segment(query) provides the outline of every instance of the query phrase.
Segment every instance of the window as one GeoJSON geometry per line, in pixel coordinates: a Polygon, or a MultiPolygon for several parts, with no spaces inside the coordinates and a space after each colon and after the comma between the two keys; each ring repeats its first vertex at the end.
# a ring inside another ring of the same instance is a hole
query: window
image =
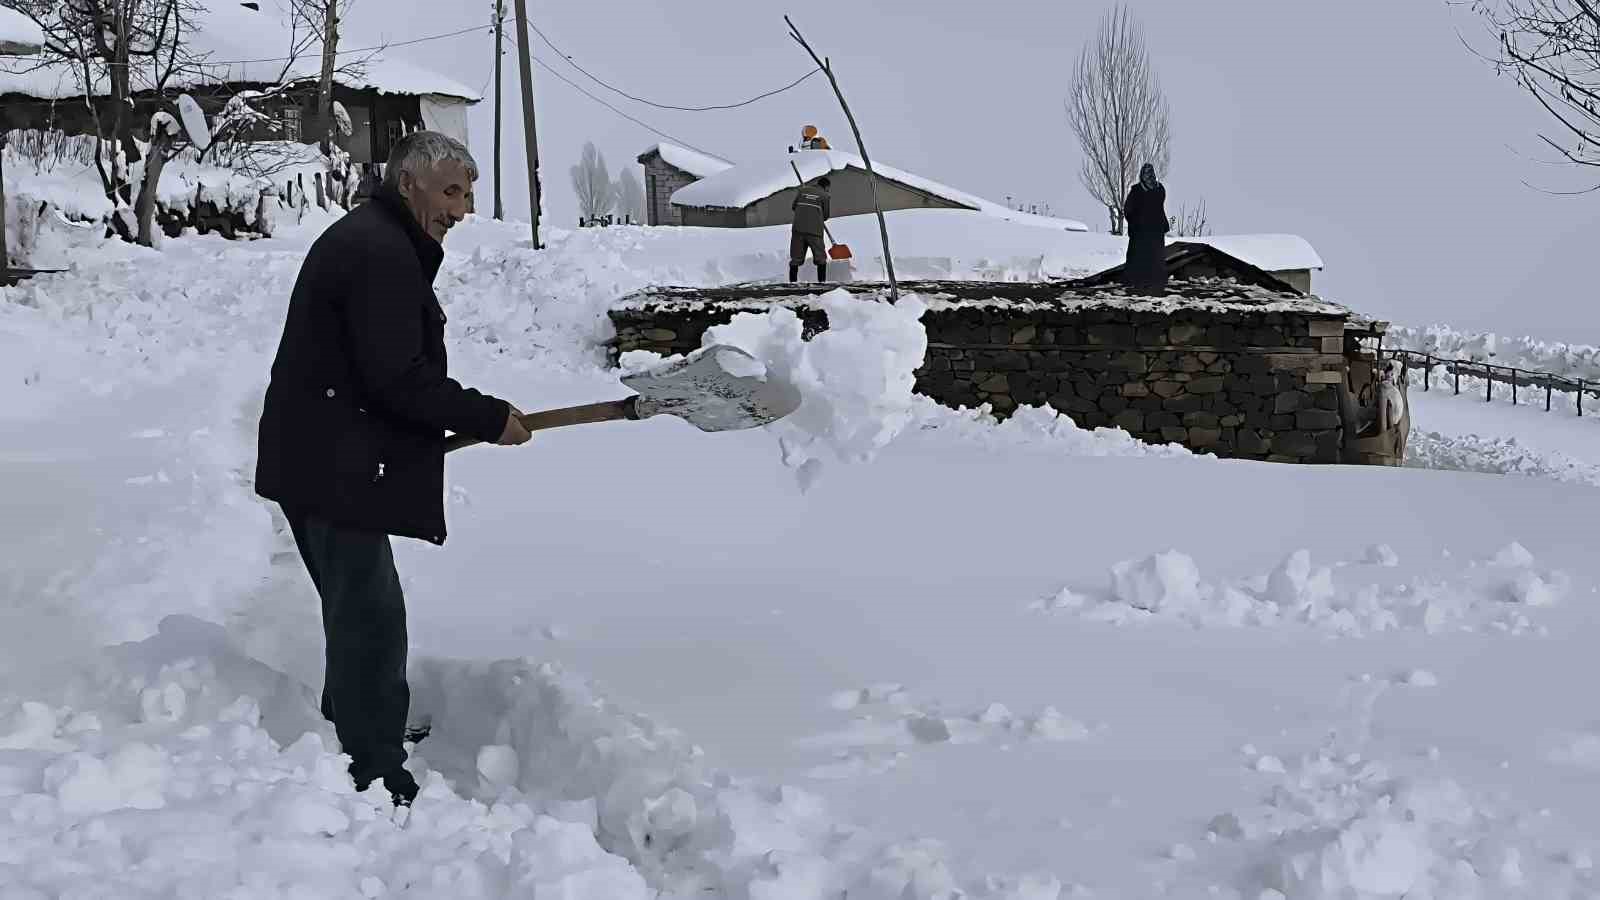
{"type": "Polygon", "coordinates": [[[281,138],[285,140],[294,141],[300,141],[302,133],[302,110],[297,107],[284,107],[280,113],[281,138]]]}

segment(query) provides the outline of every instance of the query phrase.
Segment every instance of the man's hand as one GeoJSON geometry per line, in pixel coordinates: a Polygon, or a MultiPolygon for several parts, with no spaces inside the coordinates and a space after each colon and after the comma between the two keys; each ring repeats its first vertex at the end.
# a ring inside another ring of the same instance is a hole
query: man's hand
{"type": "Polygon", "coordinates": [[[531,439],[531,433],[520,421],[521,412],[514,406],[508,404],[509,410],[506,424],[497,442],[498,445],[507,446],[521,445],[531,439]]]}

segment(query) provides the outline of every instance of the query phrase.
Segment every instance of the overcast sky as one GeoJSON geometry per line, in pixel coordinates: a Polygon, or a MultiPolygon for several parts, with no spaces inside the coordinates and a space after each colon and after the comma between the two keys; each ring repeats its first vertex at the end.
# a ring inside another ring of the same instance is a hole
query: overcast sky
{"type": "MultiPolygon", "coordinates": [[[[1548,197],[1522,182],[1558,190],[1589,186],[1574,171],[1543,166],[1538,133],[1550,125],[1533,101],[1463,48],[1457,33],[1480,39],[1478,20],[1441,0],[1134,0],[1173,111],[1174,148],[1168,212],[1204,197],[1216,233],[1290,232],[1307,238],[1327,263],[1315,290],[1364,312],[1407,323],[1441,323],[1600,344],[1600,292],[1594,272],[1600,245],[1600,196],[1548,197]]],[[[1063,100],[1073,60],[1111,3],[1094,0],[825,0],[782,4],[765,0],[611,0],[593,3],[529,0],[529,16],[577,63],[626,92],[686,107],[732,102],[787,83],[807,71],[810,60],[787,38],[782,16],[789,13],[820,52],[830,57],[874,158],[1002,203],[1008,193],[1106,230],[1104,216],[1076,179],[1081,155],[1064,119],[1063,100]]],[[[656,128],[734,161],[789,145],[803,124],[816,123],[836,147],[855,148],[824,78],[742,110],[696,113],[652,109],[619,97],[586,80],[535,38],[536,54],[587,89],[656,128]]],[[[564,227],[578,216],[568,173],[586,139],[596,142],[615,171],[659,139],[535,67],[537,118],[547,214],[564,227]]],[[[449,5],[423,0],[357,0],[345,32],[352,39],[398,41],[488,22],[492,0],[449,5]]],[[[479,87],[492,72],[491,39],[475,34],[387,51],[479,87]]],[[[523,216],[528,209],[515,55],[505,57],[505,196],[509,214],[523,216]]],[[[472,147],[487,171],[492,154],[492,82],[471,115],[472,147]]],[[[492,174],[480,184],[480,210],[490,210],[492,174]]]]}

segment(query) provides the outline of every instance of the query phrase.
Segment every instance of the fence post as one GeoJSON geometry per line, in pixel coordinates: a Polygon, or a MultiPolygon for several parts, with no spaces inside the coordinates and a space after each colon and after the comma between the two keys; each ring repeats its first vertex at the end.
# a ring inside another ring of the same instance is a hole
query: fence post
{"type": "Polygon", "coordinates": [[[1513,405],[1518,405],[1518,384],[1517,369],[1513,367],[1510,369],[1513,398],[1513,405]]]}
{"type": "Polygon", "coordinates": [[[1453,370],[1454,380],[1454,392],[1456,395],[1460,395],[1460,373],[1459,364],[1457,364],[1453,370]]]}
{"type": "Polygon", "coordinates": [[[1493,367],[1485,363],[1486,381],[1486,402],[1492,402],[1493,367]]]}
{"type": "Polygon", "coordinates": [[[1546,412],[1550,411],[1552,406],[1552,395],[1553,389],[1552,382],[1548,381],[1547,382],[1546,412]]]}
{"type": "Polygon", "coordinates": [[[1583,398],[1585,386],[1585,381],[1580,378],[1578,383],[1579,389],[1577,395],[1577,413],[1580,418],[1583,414],[1583,398]]]}

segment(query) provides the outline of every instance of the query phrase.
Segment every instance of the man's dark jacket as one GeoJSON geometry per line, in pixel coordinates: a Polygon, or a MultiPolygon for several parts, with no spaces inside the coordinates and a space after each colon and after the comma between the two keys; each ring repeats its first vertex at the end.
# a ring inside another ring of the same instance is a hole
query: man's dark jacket
{"type": "Polygon", "coordinates": [[[446,536],[443,493],[444,439],[447,429],[493,443],[501,435],[510,409],[507,402],[467,388],[448,377],[443,331],[446,319],[431,286],[443,258],[443,248],[419,226],[396,191],[381,187],[370,200],[333,225],[310,247],[293,290],[260,421],[255,491],[289,509],[316,514],[338,525],[443,543],[446,536]]]}
{"type": "Polygon", "coordinates": [[[824,224],[830,216],[830,198],[827,189],[814,184],[800,187],[792,204],[794,215],[792,232],[798,234],[820,236],[824,234],[824,224]]]}

